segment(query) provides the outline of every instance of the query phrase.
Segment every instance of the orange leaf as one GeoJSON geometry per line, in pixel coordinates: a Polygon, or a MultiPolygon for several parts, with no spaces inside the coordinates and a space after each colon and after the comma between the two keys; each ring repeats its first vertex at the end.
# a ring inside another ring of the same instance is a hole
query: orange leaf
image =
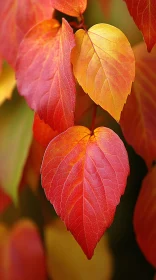
{"type": "Polygon", "coordinates": [[[17,84],[20,92],[26,99],[30,107],[36,111],[41,119],[42,119],[51,126],[54,130],[63,131],[74,124],[75,91],[75,81],[72,72],[70,60],[71,49],[75,46],[73,31],[66,20],[64,18],[61,27],[57,20],[51,20],[43,21],[29,31],[20,45],[17,63],[17,84]]]}
{"type": "Polygon", "coordinates": [[[14,88],[16,83],[15,78],[15,74],[13,70],[8,64],[4,64],[2,70],[2,72],[0,74],[0,106],[6,99],[10,99],[12,95],[13,91],[14,88]]]}
{"type": "Polygon", "coordinates": [[[47,280],[46,273],[46,268],[44,251],[37,228],[31,221],[27,220],[23,220],[15,224],[14,228],[10,231],[4,228],[4,226],[0,226],[0,231],[6,234],[2,234],[0,241],[0,279],[5,280],[35,280],[33,279],[41,280],[47,280]]]}
{"type": "Polygon", "coordinates": [[[134,56],[132,50],[128,41],[124,34],[118,29],[110,25],[104,24],[96,24],[87,31],[81,29],[76,32],[76,46],[72,52],[72,59],[74,74],[80,84],[86,93],[93,99],[95,103],[100,105],[104,109],[108,111],[117,121],[119,121],[121,112],[131,89],[131,85],[134,78],[134,56]]]}
{"type": "Polygon", "coordinates": [[[24,36],[29,29],[37,23],[45,19],[51,18],[53,10],[50,1],[51,0],[7,0],[5,1],[0,1],[0,52],[7,62],[11,64],[14,69],[15,66],[16,58],[19,45],[24,36]]]}
{"type": "Polygon", "coordinates": [[[149,262],[156,268],[156,167],[154,167],[151,172],[148,173],[143,182],[142,186],[136,205],[134,215],[134,227],[137,241],[142,251],[149,262]]]}
{"type": "Polygon", "coordinates": [[[156,23],[156,1],[154,0],[124,0],[126,3],[130,13],[134,20],[136,24],[143,34],[145,41],[146,42],[148,51],[151,51],[156,42],[156,27],[155,29],[156,23]]]}
{"type": "Polygon", "coordinates": [[[138,154],[143,157],[146,163],[150,168],[152,161],[156,159],[156,120],[155,116],[156,108],[156,82],[155,84],[156,76],[156,48],[154,48],[151,54],[147,53],[145,44],[141,43],[134,48],[135,55],[136,59],[136,78],[134,84],[132,88],[132,92],[128,99],[121,116],[121,120],[120,122],[123,133],[128,143],[133,146],[133,147],[138,154]]]}
{"type": "Polygon", "coordinates": [[[51,0],[52,6],[56,9],[62,12],[63,13],[67,14],[71,16],[76,17],[81,16],[86,9],[87,5],[87,0],[66,0],[68,1],[62,0],[51,0]]]}
{"type": "Polygon", "coordinates": [[[49,143],[44,156],[41,169],[42,181],[42,185],[45,191],[47,197],[53,205],[57,213],[65,223],[67,227],[71,232],[89,259],[92,257],[96,245],[105,231],[112,223],[116,207],[120,201],[120,197],[124,192],[129,171],[129,167],[127,153],[123,144],[119,137],[110,129],[102,127],[95,129],[93,136],[89,129],[82,126],[75,126],[70,128],[56,137],[49,143]]]}
{"type": "Polygon", "coordinates": [[[52,130],[52,129],[49,125],[44,123],[44,121],[39,118],[38,114],[35,114],[33,126],[33,129],[34,137],[39,144],[45,148],[46,148],[49,143],[58,133],[57,131],[52,130]]]}

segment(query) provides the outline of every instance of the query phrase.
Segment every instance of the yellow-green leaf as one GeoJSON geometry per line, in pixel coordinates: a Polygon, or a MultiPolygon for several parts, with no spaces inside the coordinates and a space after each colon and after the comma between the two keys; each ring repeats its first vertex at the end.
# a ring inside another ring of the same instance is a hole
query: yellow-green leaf
{"type": "Polygon", "coordinates": [[[28,107],[25,102],[23,98],[15,95],[12,101],[6,101],[0,108],[0,185],[8,195],[10,195],[15,202],[17,199],[17,192],[20,181],[25,163],[28,153],[32,138],[32,131],[33,113],[28,107]]]}
{"type": "Polygon", "coordinates": [[[104,109],[108,111],[117,121],[119,121],[121,112],[126,101],[127,97],[131,90],[132,81],[134,80],[135,66],[134,54],[127,38],[120,30],[110,25],[101,23],[93,26],[87,31],[81,29],[77,31],[75,35],[76,39],[76,45],[72,52],[72,59],[74,74],[78,82],[95,103],[100,105],[104,109]]]}

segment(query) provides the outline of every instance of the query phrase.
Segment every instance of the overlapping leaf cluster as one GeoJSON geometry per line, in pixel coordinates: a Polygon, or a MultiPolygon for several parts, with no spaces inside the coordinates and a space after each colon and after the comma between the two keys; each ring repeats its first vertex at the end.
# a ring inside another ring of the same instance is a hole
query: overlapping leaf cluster
{"type": "MultiPolygon", "coordinates": [[[[92,257],[95,246],[107,228],[111,225],[116,208],[125,189],[129,168],[127,152],[120,138],[112,131],[106,127],[95,128],[96,109],[98,105],[108,112],[116,121],[120,122],[125,138],[144,159],[150,169],[156,157],[156,136],[155,132],[156,122],[154,115],[156,101],[155,86],[156,82],[155,75],[155,47],[151,54],[147,53],[144,43],[134,48],[134,53],[125,35],[118,28],[103,23],[97,24],[87,30],[84,24],[83,14],[87,6],[87,0],[71,1],[40,0],[31,1],[10,0],[0,3],[0,55],[15,69],[18,91],[26,100],[30,108],[36,111],[33,128],[35,139],[46,149],[41,168],[42,184],[48,200],[50,200],[58,214],[64,222],[82,248],[88,258],[92,257]],[[91,127],[76,126],[76,116],[75,111],[77,82],[92,100],[95,108],[91,127]],[[74,35],[73,24],[62,18],[61,23],[54,18],[54,8],[65,14],[75,17],[74,27],[78,29],[74,35]],[[136,59],[136,76],[131,92],[131,88],[135,73],[135,57],[136,59]]],[[[148,18],[153,18],[155,4],[154,0],[150,0],[151,15],[147,6],[141,5],[139,0],[133,8],[132,1],[126,1],[129,9],[139,27],[143,33],[149,52],[156,42],[154,25],[155,21],[145,19],[146,7],[148,12],[148,18]]],[[[22,168],[18,166],[18,173],[14,169],[11,161],[10,171],[18,174],[12,190],[10,190],[10,183],[5,180],[5,167],[1,168],[0,181],[1,187],[9,194],[15,196],[21,177],[22,168]]],[[[29,150],[31,141],[31,134],[29,133],[25,146],[27,148],[24,153],[22,145],[17,151],[21,153],[23,168],[26,157],[25,153],[29,150]]],[[[31,112],[25,108],[25,103],[19,107],[25,116],[21,121],[25,126],[26,120],[31,127],[32,117],[27,117],[31,112]]],[[[0,97],[0,101],[10,97],[10,93],[15,83],[12,78],[11,83],[5,96],[0,97]]],[[[4,129],[1,139],[10,134],[4,129]]],[[[137,219],[135,225],[137,235],[138,234],[137,219]]],[[[138,238],[139,242],[143,238],[138,238]]],[[[20,132],[24,133],[21,128],[20,132]]]]}

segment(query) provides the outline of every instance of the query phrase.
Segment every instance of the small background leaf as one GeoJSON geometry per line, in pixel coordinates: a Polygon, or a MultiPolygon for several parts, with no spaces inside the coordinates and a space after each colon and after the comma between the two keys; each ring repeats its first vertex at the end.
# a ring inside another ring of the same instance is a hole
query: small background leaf
{"type": "Polygon", "coordinates": [[[4,191],[10,195],[15,202],[17,199],[17,191],[22,175],[23,170],[28,153],[32,138],[32,132],[33,112],[29,109],[24,100],[24,99],[16,95],[14,95],[13,101],[6,101],[2,107],[1,105],[0,112],[0,128],[1,126],[0,133],[0,184],[4,191]]]}
{"type": "Polygon", "coordinates": [[[138,27],[141,31],[143,34],[145,41],[146,42],[148,51],[151,51],[156,42],[156,31],[155,27],[156,21],[156,1],[154,0],[143,0],[145,1],[139,0],[135,0],[135,4],[133,0],[124,0],[126,3],[130,13],[138,27]]]}
{"type": "Polygon", "coordinates": [[[51,1],[53,8],[57,9],[57,10],[61,11],[61,12],[74,17],[78,17],[82,15],[86,8],[87,4],[87,0],[70,0],[66,1],[62,0],[51,0],[51,1]]]}
{"type": "Polygon", "coordinates": [[[53,130],[51,127],[42,120],[39,118],[38,114],[35,114],[34,119],[33,127],[33,131],[34,137],[39,144],[45,148],[46,148],[50,141],[57,135],[58,135],[58,132],[53,130]]]}
{"type": "Polygon", "coordinates": [[[150,54],[147,52],[145,44],[142,43],[134,47],[134,51],[136,59],[136,74],[135,81],[132,88],[132,91],[122,112],[120,122],[123,133],[127,141],[135,150],[143,158],[150,169],[152,163],[156,158],[156,119],[155,115],[156,109],[156,46],[150,54]]]}
{"type": "Polygon", "coordinates": [[[5,228],[3,224],[0,227],[0,270],[0,279],[7,280],[11,279],[12,280],[35,280],[33,279],[40,280],[47,280],[46,273],[46,268],[44,250],[40,238],[37,228],[31,221],[27,220],[22,220],[15,224],[12,230],[5,228]]]}
{"type": "Polygon", "coordinates": [[[19,45],[27,31],[36,24],[42,20],[51,18],[53,10],[51,5],[50,0],[11,0],[5,1],[0,1],[0,51],[4,59],[10,64],[11,64],[14,69],[15,66],[17,53],[19,45]]]}
{"type": "Polygon", "coordinates": [[[136,204],[134,216],[134,228],[136,236],[137,241],[142,251],[147,259],[155,268],[156,270],[156,165],[148,174],[143,181],[142,187],[136,204]]]}

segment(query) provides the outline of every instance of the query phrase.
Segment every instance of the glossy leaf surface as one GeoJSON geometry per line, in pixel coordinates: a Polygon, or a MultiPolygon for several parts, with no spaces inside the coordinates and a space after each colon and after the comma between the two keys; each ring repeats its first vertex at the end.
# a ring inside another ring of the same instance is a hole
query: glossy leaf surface
{"type": "Polygon", "coordinates": [[[39,118],[38,114],[35,114],[33,126],[33,131],[34,137],[39,144],[46,148],[49,143],[58,133],[58,132],[53,130],[49,125],[44,123],[44,121],[39,118]]]}
{"type": "Polygon", "coordinates": [[[42,185],[45,191],[47,197],[53,205],[57,213],[66,224],[67,229],[69,229],[89,259],[92,257],[96,245],[105,231],[112,223],[116,207],[120,201],[120,197],[124,192],[129,171],[129,167],[127,153],[123,144],[119,137],[111,130],[103,127],[95,129],[92,136],[90,130],[82,126],[75,126],[54,138],[49,144],[46,150],[43,161],[41,170],[42,180],[42,185]]]}
{"type": "Polygon", "coordinates": [[[42,119],[51,126],[54,130],[63,131],[74,124],[75,91],[75,81],[72,72],[70,60],[71,49],[74,47],[74,35],[72,30],[68,23],[63,18],[62,26],[61,28],[57,20],[50,20],[44,21],[34,27],[25,37],[20,46],[17,64],[17,82],[20,94],[25,97],[30,107],[36,111],[41,119],[42,119]]]}
{"type": "Polygon", "coordinates": [[[14,67],[15,67],[16,58],[19,45],[24,36],[29,29],[42,20],[51,18],[53,10],[51,5],[50,0],[8,0],[6,1],[0,1],[0,51],[5,60],[14,67]]]}
{"type": "Polygon", "coordinates": [[[145,41],[146,42],[148,51],[151,51],[156,42],[156,27],[155,29],[156,23],[156,1],[154,0],[124,0],[126,3],[130,13],[134,20],[136,24],[143,34],[145,41]]]}
{"type": "Polygon", "coordinates": [[[15,78],[15,74],[13,70],[8,64],[4,64],[2,70],[2,72],[0,74],[0,106],[6,99],[10,99],[12,95],[12,93],[16,83],[15,78]]]}
{"type": "Polygon", "coordinates": [[[118,29],[110,25],[104,24],[96,24],[87,31],[81,29],[76,32],[76,45],[72,52],[72,59],[74,74],[80,84],[86,93],[88,93],[95,103],[100,105],[104,109],[108,111],[117,121],[119,121],[121,112],[131,89],[131,85],[134,78],[134,57],[133,52],[127,39],[123,33],[118,29]]]}
{"type": "Polygon", "coordinates": [[[153,170],[148,173],[143,182],[141,190],[136,204],[134,216],[134,227],[137,241],[143,253],[149,262],[156,268],[156,221],[156,171],[156,167],[154,167],[153,170]]]}
{"type": "Polygon", "coordinates": [[[82,15],[86,8],[87,4],[87,0],[51,0],[52,6],[56,9],[62,12],[63,13],[67,14],[74,17],[78,17],[78,16],[82,15]]]}
{"type": "Polygon", "coordinates": [[[46,273],[46,268],[44,250],[40,238],[38,231],[35,225],[31,221],[27,220],[23,220],[15,224],[14,228],[10,231],[4,227],[5,226],[0,225],[0,265],[0,279],[7,280],[32,280],[36,279],[41,280],[47,280],[46,273]]]}
{"type": "Polygon", "coordinates": [[[33,113],[28,107],[25,102],[23,98],[16,96],[15,95],[11,102],[9,101],[5,102],[3,106],[0,109],[0,170],[0,185],[6,193],[10,195],[14,201],[17,200],[17,192],[22,175],[23,170],[27,157],[32,138],[32,131],[33,113]]]}
{"type": "Polygon", "coordinates": [[[133,147],[138,154],[143,157],[146,163],[150,168],[152,161],[156,159],[156,119],[155,117],[156,107],[156,48],[154,48],[150,54],[147,52],[145,44],[142,43],[137,46],[134,49],[136,60],[136,76],[131,95],[129,96],[126,104],[122,113],[120,122],[123,133],[128,143],[133,146],[133,147]]]}

